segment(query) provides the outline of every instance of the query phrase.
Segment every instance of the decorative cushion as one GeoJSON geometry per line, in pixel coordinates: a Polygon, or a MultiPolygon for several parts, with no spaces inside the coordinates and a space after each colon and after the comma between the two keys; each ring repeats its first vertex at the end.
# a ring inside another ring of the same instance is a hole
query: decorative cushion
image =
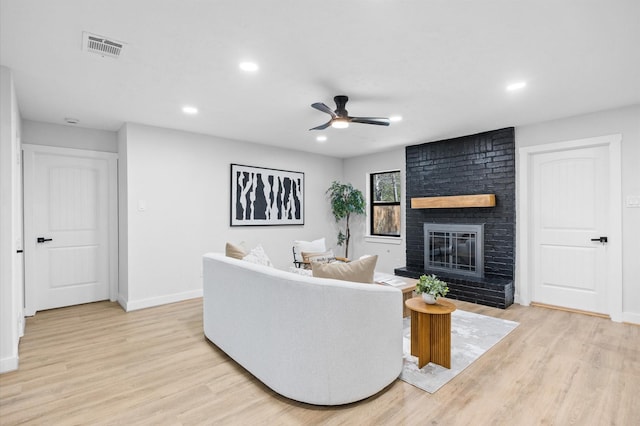
{"type": "Polygon", "coordinates": [[[303,262],[309,262],[328,263],[333,261],[336,259],[334,254],[332,250],[328,250],[323,252],[310,252],[302,251],[303,262]]]}
{"type": "Polygon", "coordinates": [[[258,264],[266,266],[273,267],[273,265],[269,258],[265,252],[262,246],[259,244],[253,249],[242,259],[251,263],[258,264]]]}
{"type": "Polygon", "coordinates": [[[301,254],[304,262],[302,266],[305,269],[311,269],[311,262],[328,263],[336,260],[335,256],[332,250],[328,250],[323,252],[309,252],[303,251],[301,254]]]}
{"type": "Polygon", "coordinates": [[[312,241],[307,241],[297,240],[293,242],[294,261],[299,262],[303,262],[302,252],[326,252],[325,237],[312,241]]]}
{"type": "Polygon", "coordinates": [[[227,242],[225,248],[225,254],[228,258],[229,257],[241,260],[248,254],[243,247],[227,242]]]}
{"type": "Polygon", "coordinates": [[[314,277],[329,278],[364,283],[373,283],[374,272],[378,256],[374,255],[366,258],[346,263],[320,263],[312,262],[312,272],[314,277]]]}

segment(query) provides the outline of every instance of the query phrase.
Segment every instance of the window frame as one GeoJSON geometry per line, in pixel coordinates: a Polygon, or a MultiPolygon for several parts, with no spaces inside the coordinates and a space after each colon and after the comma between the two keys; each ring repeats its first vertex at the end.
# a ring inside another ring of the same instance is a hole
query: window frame
{"type": "Polygon", "coordinates": [[[402,188],[402,171],[398,169],[390,170],[369,173],[368,185],[369,187],[368,196],[369,200],[368,213],[369,217],[368,222],[368,226],[369,230],[368,235],[370,237],[390,239],[398,239],[402,238],[402,199],[403,195],[402,188]],[[397,234],[384,234],[374,233],[374,208],[383,206],[397,206],[400,210],[400,227],[397,234]],[[375,202],[374,189],[375,188],[374,181],[376,175],[390,174],[392,173],[397,173],[399,177],[399,184],[400,186],[398,196],[398,201],[394,202],[375,202]]]}

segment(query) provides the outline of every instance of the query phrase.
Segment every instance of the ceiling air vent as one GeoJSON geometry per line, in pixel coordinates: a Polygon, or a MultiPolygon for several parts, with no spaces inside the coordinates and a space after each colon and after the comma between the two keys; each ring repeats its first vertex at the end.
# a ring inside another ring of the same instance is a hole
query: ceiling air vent
{"type": "Polygon", "coordinates": [[[104,57],[117,58],[121,55],[122,50],[124,46],[124,43],[98,35],[85,32],[83,32],[83,50],[97,54],[98,54],[104,57]]]}

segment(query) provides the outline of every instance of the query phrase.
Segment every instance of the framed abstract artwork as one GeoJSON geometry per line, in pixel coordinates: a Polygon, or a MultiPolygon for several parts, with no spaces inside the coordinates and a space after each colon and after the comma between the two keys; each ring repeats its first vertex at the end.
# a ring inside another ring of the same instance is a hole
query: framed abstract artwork
{"type": "Polygon", "coordinates": [[[304,225],[304,173],[243,165],[231,164],[231,203],[230,226],[275,225],[304,225]]]}

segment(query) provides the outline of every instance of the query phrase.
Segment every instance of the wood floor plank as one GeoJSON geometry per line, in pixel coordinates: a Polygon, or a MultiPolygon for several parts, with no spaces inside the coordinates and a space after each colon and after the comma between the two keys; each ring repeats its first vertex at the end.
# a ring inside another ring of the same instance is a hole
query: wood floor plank
{"type": "Polygon", "coordinates": [[[234,425],[239,424],[318,425],[469,425],[566,425],[631,425],[639,423],[640,415],[640,327],[576,313],[515,305],[505,310],[453,301],[459,309],[521,322],[519,327],[435,394],[429,394],[398,380],[377,395],[357,403],[335,407],[318,407],[292,401],[277,394],[265,386],[204,337],[202,329],[202,300],[194,300],[126,313],[117,304],[104,302],[40,312],[27,320],[26,332],[20,343],[20,370],[0,375],[0,425],[37,424],[73,424],[234,425]]]}

